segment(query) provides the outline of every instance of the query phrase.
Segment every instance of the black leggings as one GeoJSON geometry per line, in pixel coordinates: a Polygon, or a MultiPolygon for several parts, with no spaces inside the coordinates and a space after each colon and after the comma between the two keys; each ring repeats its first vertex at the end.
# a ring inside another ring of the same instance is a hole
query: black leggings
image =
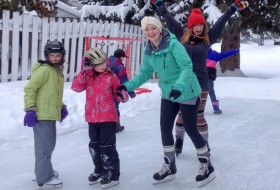
{"type": "Polygon", "coordinates": [[[164,99],[161,99],[161,107],[160,122],[161,132],[162,142],[163,146],[173,146],[174,142],[173,133],[172,134],[175,119],[180,108],[182,114],[184,127],[185,127],[185,130],[193,143],[196,149],[198,149],[202,148],[206,145],[205,142],[200,134],[197,129],[197,117],[199,101],[200,101],[198,97],[196,104],[195,105],[191,105],[181,104],[164,99]]]}

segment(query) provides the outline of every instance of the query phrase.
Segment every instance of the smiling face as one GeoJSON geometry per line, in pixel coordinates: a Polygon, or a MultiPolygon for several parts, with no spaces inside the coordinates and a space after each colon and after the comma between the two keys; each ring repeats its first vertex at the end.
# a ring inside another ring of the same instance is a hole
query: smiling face
{"type": "Polygon", "coordinates": [[[47,57],[49,63],[54,64],[52,65],[57,65],[61,64],[63,58],[63,54],[61,53],[49,53],[47,57]]]}
{"type": "Polygon", "coordinates": [[[196,24],[198,25],[194,25],[192,29],[194,35],[197,36],[202,36],[203,34],[204,29],[204,25],[202,24],[196,24]]]}
{"type": "Polygon", "coordinates": [[[156,46],[159,44],[160,40],[161,33],[160,29],[156,27],[156,26],[152,24],[148,24],[145,29],[144,32],[145,35],[148,39],[149,40],[156,46]]]}

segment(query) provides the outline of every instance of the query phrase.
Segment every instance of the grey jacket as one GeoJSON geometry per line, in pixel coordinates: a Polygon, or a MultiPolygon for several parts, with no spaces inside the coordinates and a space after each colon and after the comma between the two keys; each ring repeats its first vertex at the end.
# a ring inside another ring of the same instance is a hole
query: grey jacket
{"type": "MultiPolygon", "coordinates": [[[[209,47],[214,43],[215,43],[221,34],[224,27],[226,23],[234,13],[234,11],[229,7],[227,11],[219,18],[209,30],[208,32],[209,36],[210,44],[207,44],[203,42],[198,43],[194,45],[189,45],[191,44],[185,43],[183,44],[189,55],[193,63],[193,70],[197,77],[201,87],[204,90],[208,90],[208,77],[206,63],[208,51],[209,47]]],[[[179,22],[177,22],[164,5],[157,8],[157,13],[163,17],[167,23],[168,27],[168,28],[177,38],[180,42],[182,35],[183,37],[184,29],[179,22]]]]}

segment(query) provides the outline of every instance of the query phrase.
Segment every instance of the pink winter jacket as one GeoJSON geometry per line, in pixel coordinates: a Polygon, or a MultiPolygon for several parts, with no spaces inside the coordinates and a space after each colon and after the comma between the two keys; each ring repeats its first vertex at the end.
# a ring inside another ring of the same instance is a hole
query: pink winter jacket
{"type": "Polygon", "coordinates": [[[118,116],[114,101],[114,96],[116,88],[120,85],[119,80],[116,75],[112,73],[112,71],[108,69],[108,70],[102,73],[97,73],[93,71],[90,73],[85,74],[82,70],[74,80],[72,84],[71,89],[76,92],[81,92],[86,90],[85,118],[86,122],[94,123],[105,122],[117,122],[118,116]]]}

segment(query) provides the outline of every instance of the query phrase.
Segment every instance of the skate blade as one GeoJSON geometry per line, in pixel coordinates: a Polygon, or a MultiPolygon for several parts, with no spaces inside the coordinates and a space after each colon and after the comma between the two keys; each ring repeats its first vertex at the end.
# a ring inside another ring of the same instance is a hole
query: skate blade
{"type": "Polygon", "coordinates": [[[165,178],[161,180],[154,180],[152,184],[154,184],[154,185],[166,182],[170,181],[175,179],[175,174],[171,175],[170,175],[165,178]]]}
{"type": "Polygon", "coordinates": [[[100,177],[98,180],[91,182],[89,180],[89,185],[93,185],[98,183],[102,180],[101,179],[100,177]]]}
{"type": "Polygon", "coordinates": [[[62,184],[48,185],[46,184],[42,186],[40,186],[34,189],[37,190],[48,190],[61,188],[63,184],[61,183],[62,184]]]}
{"type": "Polygon", "coordinates": [[[202,181],[198,182],[198,187],[201,187],[207,184],[212,181],[215,177],[215,176],[214,172],[210,174],[208,178],[202,181]]]}
{"type": "Polygon", "coordinates": [[[119,181],[112,181],[111,183],[107,184],[103,184],[101,185],[102,189],[106,189],[117,185],[119,184],[119,181]]]}

